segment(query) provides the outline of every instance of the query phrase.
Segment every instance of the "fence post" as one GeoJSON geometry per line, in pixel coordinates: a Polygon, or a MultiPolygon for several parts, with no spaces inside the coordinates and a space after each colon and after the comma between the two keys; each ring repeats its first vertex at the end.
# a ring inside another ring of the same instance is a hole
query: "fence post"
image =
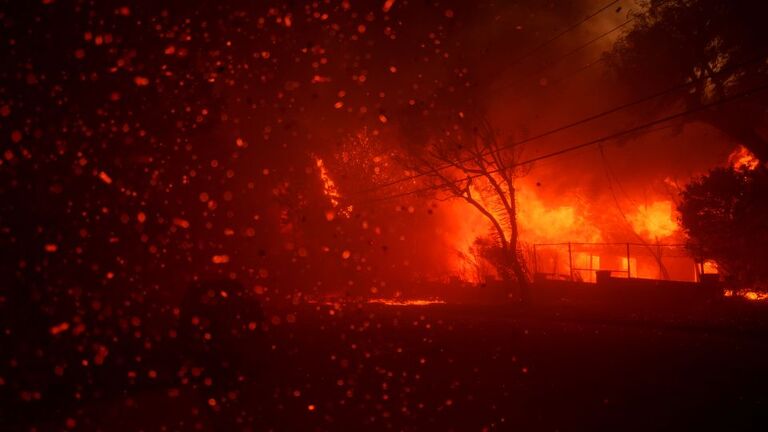
{"type": "Polygon", "coordinates": [[[572,251],[571,242],[569,242],[568,245],[569,264],[570,276],[570,280],[573,281],[574,279],[573,265],[572,258],[572,251]]]}
{"type": "Polygon", "coordinates": [[[662,249],[657,237],[657,254],[659,269],[659,277],[658,275],[659,280],[667,280],[664,276],[663,266],[662,259],[662,249]]]}
{"type": "Polygon", "coordinates": [[[533,245],[533,253],[534,277],[535,279],[535,275],[538,273],[537,258],[537,248],[535,242],[533,245]]]}
{"type": "Polygon", "coordinates": [[[627,268],[627,276],[629,280],[631,277],[631,272],[630,253],[630,247],[629,243],[626,243],[626,248],[627,268]]]}

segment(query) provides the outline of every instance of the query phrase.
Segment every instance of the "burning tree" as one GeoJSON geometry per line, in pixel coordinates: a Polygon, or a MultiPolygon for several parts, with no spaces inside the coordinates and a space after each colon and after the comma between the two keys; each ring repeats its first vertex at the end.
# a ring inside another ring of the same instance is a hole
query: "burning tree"
{"type": "Polygon", "coordinates": [[[485,217],[492,227],[492,238],[495,243],[494,247],[484,247],[484,257],[495,267],[498,274],[504,281],[517,282],[520,300],[526,300],[529,277],[519,245],[515,180],[525,173],[518,161],[522,148],[500,142],[498,133],[485,116],[481,115],[471,122],[460,112],[460,121],[443,130],[436,136],[408,149],[408,162],[411,170],[427,180],[429,190],[437,191],[439,199],[462,199],[485,217]]]}

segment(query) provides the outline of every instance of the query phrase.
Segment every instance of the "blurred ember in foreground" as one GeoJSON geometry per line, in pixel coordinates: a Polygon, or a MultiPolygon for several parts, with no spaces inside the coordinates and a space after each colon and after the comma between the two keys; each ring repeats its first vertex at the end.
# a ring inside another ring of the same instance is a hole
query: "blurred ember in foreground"
{"type": "Polygon", "coordinates": [[[0,392],[0,430],[184,431],[427,430],[768,430],[768,169],[768,3],[722,0],[577,0],[562,2],[477,0],[165,1],[24,0],[0,3],[0,392]]]}

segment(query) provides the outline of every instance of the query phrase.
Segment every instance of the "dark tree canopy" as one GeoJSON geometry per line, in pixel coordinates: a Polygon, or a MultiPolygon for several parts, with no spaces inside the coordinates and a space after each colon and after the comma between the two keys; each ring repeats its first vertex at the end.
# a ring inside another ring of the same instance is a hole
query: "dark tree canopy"
{"type": "MultiPolygon", "coordinates": [[[[768,3],[752,1],[712,0],[647,0],[641,13],[635,15],[632,29],[621,37],[607,56],[608,62],[624,83],[643,95],[654,93],[687,82],[693,83],[689,88],[672,94],[673,102],[667,98],[659,102],[659,107],[666,107],[672,102],[682,103],[690,109],[729,96],[768,84],[768,63],[765,58],[768,51],[768,26],[764,25],[768,3]]],[[[768,92],[759,92],[749,97],[723,105],[715,109],[703,111],[688,118],[710,124],[747,147],[762,161],[768,160],[768,135],[766,111],[768,107],[768,92]]]]}
{"type": "Polygon", "coordinates": [[[690,183],[682,193],[682,200],[678,207],[682,225],[689,238],[689,247],[696,256],[716,261],[721,271],[733,282],[746,285],[751,284],[764,285],[768,280],[768,247],[768,200],[768,169],[760,168],[753,170],[738,170],[731,168],[719,168],[711,171],[706,175],[690,183]]]}

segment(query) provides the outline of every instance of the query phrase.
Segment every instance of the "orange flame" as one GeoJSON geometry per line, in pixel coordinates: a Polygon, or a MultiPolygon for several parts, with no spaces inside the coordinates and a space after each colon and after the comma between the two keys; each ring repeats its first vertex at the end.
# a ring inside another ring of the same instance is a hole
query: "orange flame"
{"type": "Polygon", "coordinates": [[[708,260],[703,263],[703,273],[706,274],[719,274],[719,269],[716,262],[711,260],[708,260]]]}
{"type": "Polygon", "coordinates": [[[602,240],[602,232],[587,219],[588,214],[584,209],[580,209],[575,205],[547,206],[531,188],[521,188],[517,190],[518,206],[518,224],[522,239],[527,243],[541,243],[571,241],[590,242],[598,242],[602,240]]]}
{"type": "MultiPolygon", "coordinates": [[[[575,205],[548,206],[531,188],[519,187],[516,193],[518,214],[517,219],[520,236],[520,249],[524,244],[543,243],[557,243],[565,241],[596,242],[602,241],[602,232],[589,221],[587,212],[575,205]]],[[[473,255],[473,248],[476,239],[489,235],[492,231],[488,220],[469,205],[459,200],[455,200],[450,210],[457,225],[447,228],[446,242],[457,251],[456,258],[451,264],[452,271],[463,280],[471,282],[482,282],[483,276],[492,276],[494,272],[492,267],[473,255]],[[479,270],[486,275],[477,274],[479,270]]],[[[587,268],[600,269],[600,257],[587,255],[575,257],[574,266],[587,268]]],[[[552,252],[558,255],[557,259],[561,262],[568,263],[567,249],[552,252]]],[[[474,195],[485,205],[482,194],[473,191],[474,195]]],[[[500,221],[506,221],[504,217],[493,212],[500,221]]],[[[508,232],[510,227],[504,226],[508,232]]]]}
{"type": "Polygon", "coordinates": [[[768,301],[768,293],[749,290],[743,291],[725,290],[723,294],[726,297],[740,297],[747,300],[752,301],[768,301]]]}
{"type": "Polygon", "coordinates": [[[472,250],[477,238],[487,236],[490,232],[490,227],[487,220],[478,212],[468,204],[458,199],[449,202],[451,217],[449,221],[453,224],[445,228],[444,235],[446,244],[456,253],[452,255],[452,260],[449,264],[452,272],[462,280],[479,283],[483,281],[481,275],[477,275],[472,262],[475,258],[472,250]]]}
{"type": "Polygon", "coordinates": [[[655,240],[667,238],[678,232],[679,226],[675,219],[674,204],[670,201],[658,201],[646,206],[639,206],[634,214],[628,215],[628,219],[636,233],[648,239],[655,240]]]}
{"type": "MultiPolygon", "coordinates": [[[[338,209],[338,213],[346,217],[349,217],[353,209],[351,205],[339,209],[341,196],[335,183],[330,176],[322,158],[315,157],[316,165],[318,168],[321,180],[323,184],[323,192],[328,198],[333,208],[338,209]]],[[[329,216],[329,220],[333,219],[329,216]]]]}
{"type": "Polygon", "coordinates": [[[745,147],[741,145],[731,153],[728,158],[728,162],[730,166],[737,170],[750,171],[756,169],[759,165],[759,161],[752,152],[745,147]]]}

